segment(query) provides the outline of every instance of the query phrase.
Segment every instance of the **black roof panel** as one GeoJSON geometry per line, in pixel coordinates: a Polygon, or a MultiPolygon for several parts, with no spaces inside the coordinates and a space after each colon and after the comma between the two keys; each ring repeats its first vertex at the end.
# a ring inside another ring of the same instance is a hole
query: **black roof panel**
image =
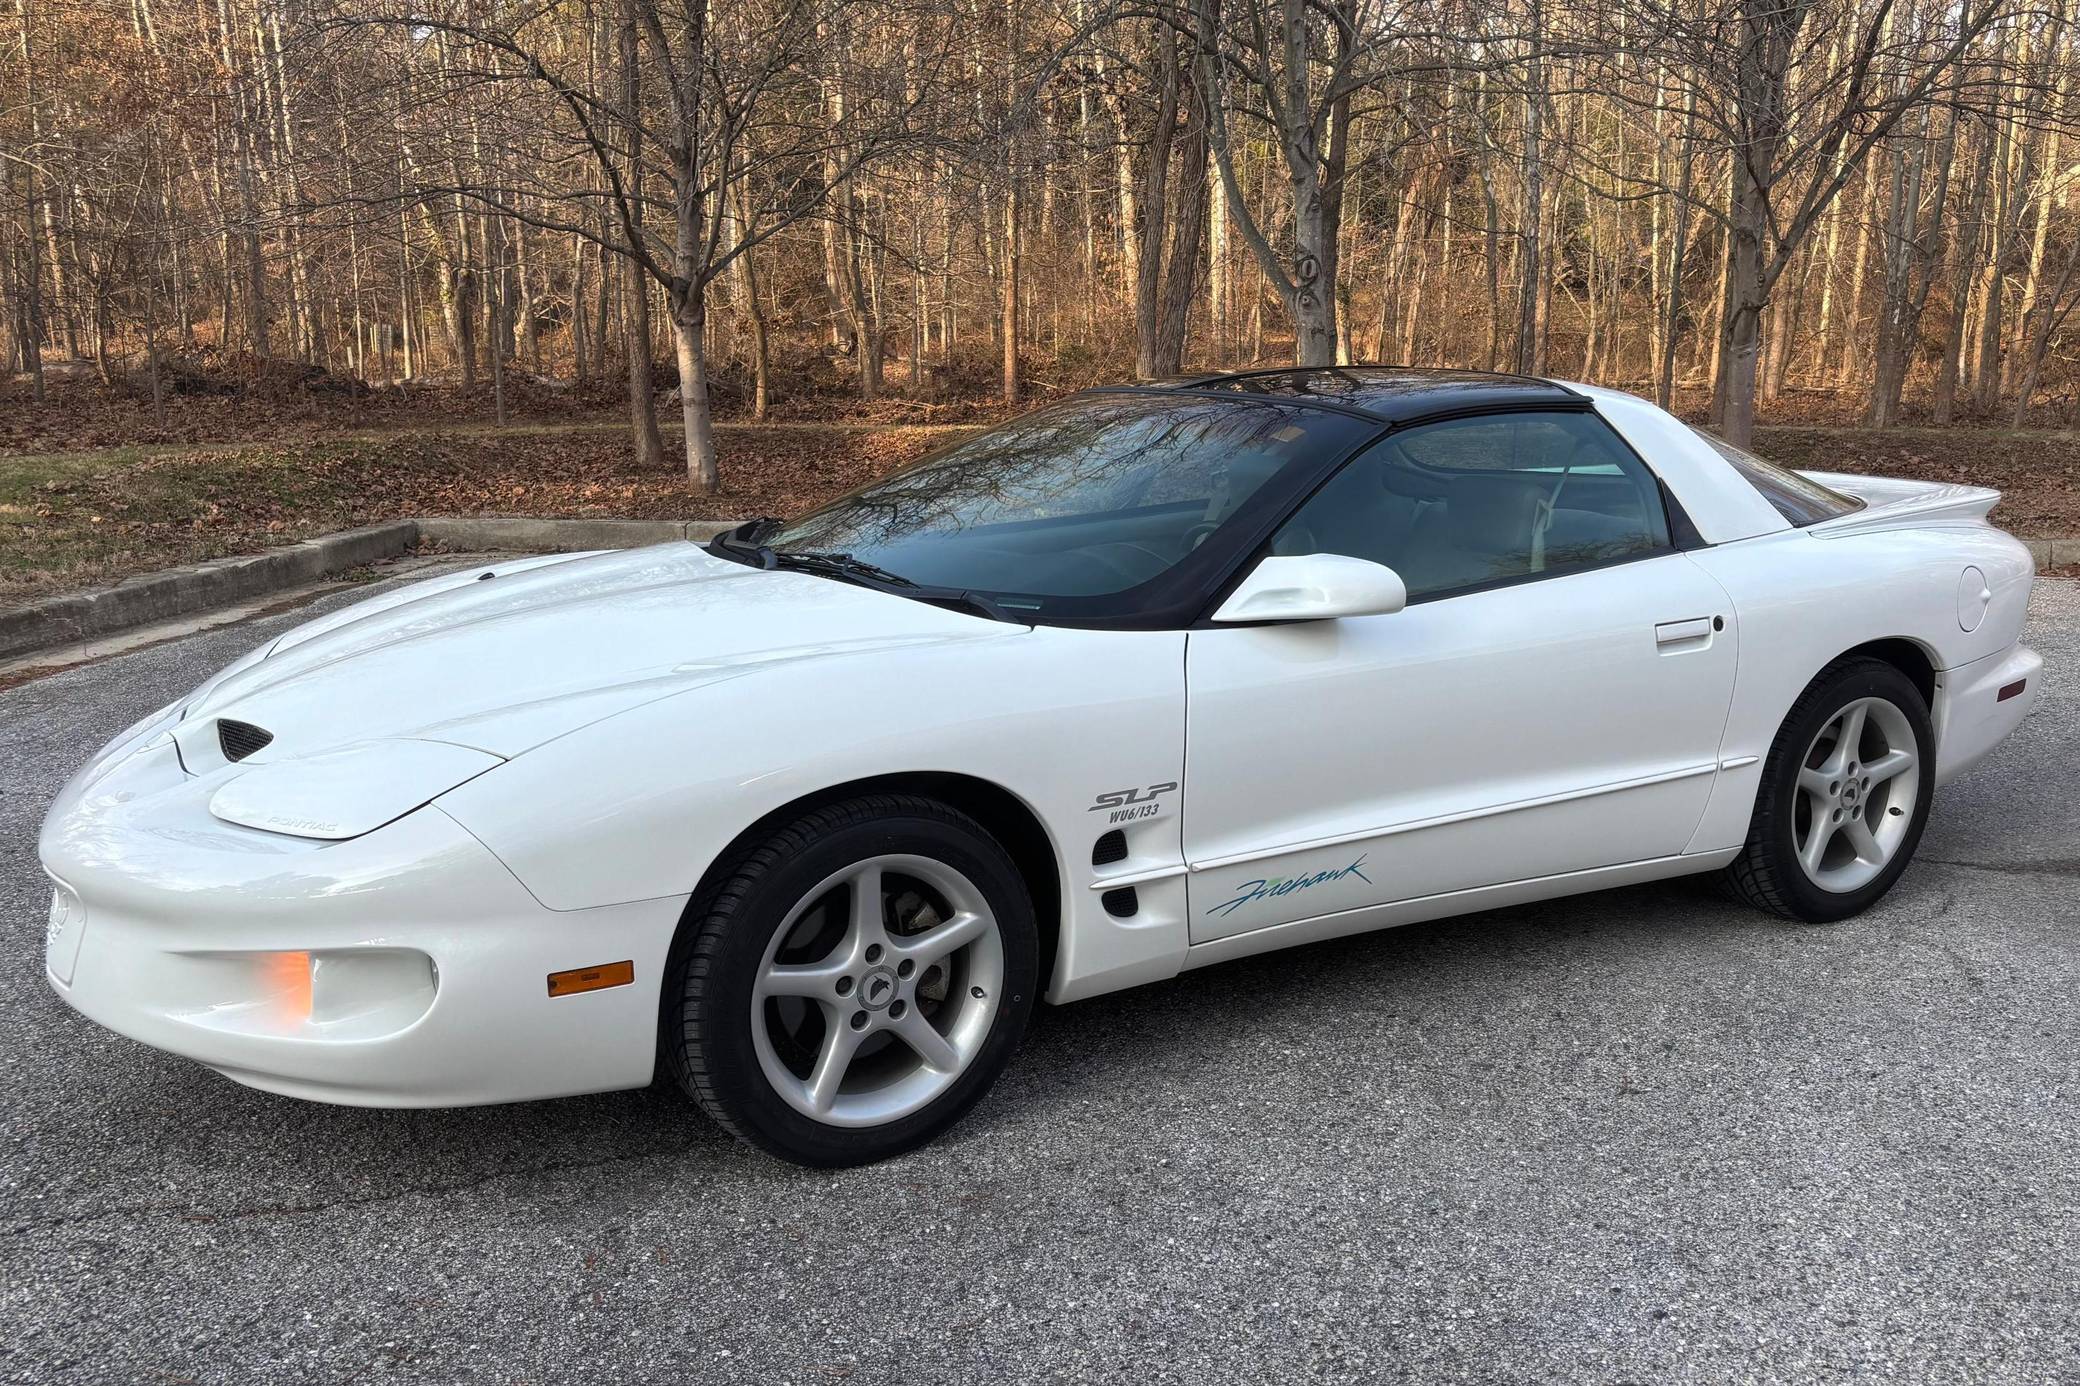
{"type": "Polygon", "coordinates": [[[1160,387],[1233,391],[1325,402],[1358,409],[1393,423],[1462,410],[1535,406],[1578,406],[1585,402],[1585,397],[1555,382],[1530,377],[1467,371],[1388,366],[1293,368],[1200,375],[1161,382],[1160,387]]]}

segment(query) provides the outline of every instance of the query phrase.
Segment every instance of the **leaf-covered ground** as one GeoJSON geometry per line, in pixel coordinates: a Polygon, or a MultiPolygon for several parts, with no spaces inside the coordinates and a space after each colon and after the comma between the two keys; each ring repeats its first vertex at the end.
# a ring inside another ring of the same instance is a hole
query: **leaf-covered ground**
{"type": "MultiPolygon", "coordinates": [[[[253,551],[353,525],[424,514],[714,518],[796,513],[901,465],[968,429],[994,411],[977,405],[947,407],[892,401],[847,411],[847,420],[727,424],[720,428],[722,491],[712,497],[693,488],[676,468],[677,435],[667,432],[667,469],[637,469],[619,412],[573,399],[523,398],[532,412],[504,429],[430,395],[326,400],[290,396],[271,406],[253,398],[176,400],[165,428],[144,427],[147,405],[75,391],[41,410],[15,396],[0,409],[0,605],[189,561],[253,551]]],[[[1970,482],[2004,490],[1995,521],[2023,537],[2080,536],[2080,436],[1965,428],[1869,430],[1801,426],[1764,429],[1758,450],[1787,465],[1970,482]]]]}
{"type": "Polygon", "coordinates": [[[2004,494],[1992,517],[1996,524],[2023,538],[2080,537],[2080,434],[1959,428],[1872,430],[1790,427],[1763,429],[1758,450],[1784,465],[1819,470],[1965,483],[1996,488],[2004,494]]]}
{"type": "Polygon", "coordinates": [[[260,549],[351,526],[424,514],[713,518],[796,513],[906,463],[959,433],[960,426],[854,426],[775,424],[720,428],[722,491],[711,496],[690,485],[682,472],[637,469],[621,425],[379,433],[328,440],[169,448],[118,448],[91,452],[0,458],[0,603],[106,582],[131,573],[260,549]]]}

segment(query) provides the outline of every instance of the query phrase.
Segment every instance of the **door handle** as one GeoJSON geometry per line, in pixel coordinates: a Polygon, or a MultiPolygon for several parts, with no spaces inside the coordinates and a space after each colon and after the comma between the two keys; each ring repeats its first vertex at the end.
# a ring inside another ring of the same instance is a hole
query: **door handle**
{"type": "Polygon", "coordinates": [[[1656,624],[1655,631],[1657,645],[1664,653],[1674,649],[1694,647],[1708,641],[1713,629],[1713,619],[1708,617],[1699,617],[1656,624]]]}

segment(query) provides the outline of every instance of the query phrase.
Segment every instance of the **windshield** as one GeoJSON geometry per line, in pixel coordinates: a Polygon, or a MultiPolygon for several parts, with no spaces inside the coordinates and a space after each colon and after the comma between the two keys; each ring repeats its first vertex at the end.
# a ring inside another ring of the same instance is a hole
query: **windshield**
{"type": "Polygon", "coordinates": [[[1296,459],[1328,459],[1369,429],[1363,420],[1295,407],[1170,394],[1122,393],[1080,397],[1028,415],[968,439],[763,537],[776,553],[842,554],[919,585],[987,593],[1007,609],[1097,617],[1127,605],[1128,595],[1182,569],[1208,537],[1247,508],[1264,484],[1296,459]]]}

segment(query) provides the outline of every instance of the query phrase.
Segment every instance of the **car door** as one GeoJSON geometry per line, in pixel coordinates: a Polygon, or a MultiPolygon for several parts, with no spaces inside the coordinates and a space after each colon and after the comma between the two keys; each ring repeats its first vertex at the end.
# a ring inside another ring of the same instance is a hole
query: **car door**
{"type": "Polygon", "coordinates": [[[1188,637],[1185,845],[1194,944],[1343,911],[1681,853],[1701,817],[1712,783],[1733,680],[1737,628],[1724,590],[1672,546],[1661,487],[1649,471],[1593,413],[1539,412],[1449,420],[1393,433],[1336,473],[1271,540],[1272,553],[1335,552],[1386,563],[1408,584],[1410,604],[1398,613],[1313,622],[1195,629],[1188,637]]]}

